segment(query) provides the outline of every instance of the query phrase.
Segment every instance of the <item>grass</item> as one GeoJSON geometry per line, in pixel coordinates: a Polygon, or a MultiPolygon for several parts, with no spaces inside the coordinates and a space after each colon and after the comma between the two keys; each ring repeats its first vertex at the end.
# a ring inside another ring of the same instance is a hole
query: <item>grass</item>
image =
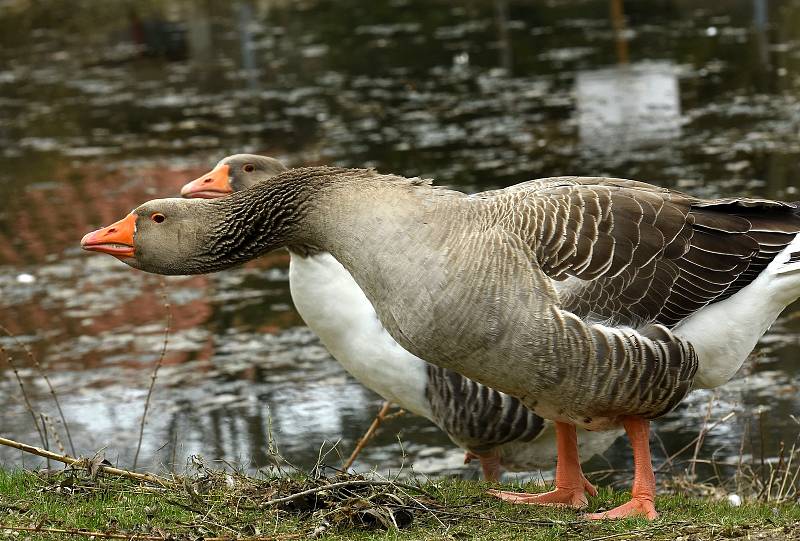
{"type": "MultiPolygon", "coordinates": [[[[54,474],[15,470],[0,470],[0,539],[76,539],[89,535],[18,532],[9,531],[8,526],[90,530],[103,533],[95,538],[114,535],[134,539],[133,534],[165,539],[254,538],[295,539],[368,540],[418,539],[422,540],[507,539],[551,540],[574,539],[619,540],[641,539],[668,540],[698,540],[728,538],[769,539],[800,539],[800,507],[796,504],[746,503],[736,508],[723,501],[713,501],[677,494],[660,496],[656,504],[663,518],[651,523],[639,518],[616,522],[586,522],[574,511],[509,505],[485,495],[486,483],[449,479],[422,483],[418,487],[397,483],[370,485],[364,477],[338,474],[333,477],[314,477],[302,474],[257,478],[202,467],[191,477],[177,478],[174,486],[163,488],[71,468],[54,474]],[[277,504],[264,504],[310,489],[316,493],[277,504]]],[[[598,496],[590,499],[589,511],[607,509],[624,502],[629,494],[602,488],[598,496]]],[[[523,486],[534,492],[543,487],[523,486]]]]}

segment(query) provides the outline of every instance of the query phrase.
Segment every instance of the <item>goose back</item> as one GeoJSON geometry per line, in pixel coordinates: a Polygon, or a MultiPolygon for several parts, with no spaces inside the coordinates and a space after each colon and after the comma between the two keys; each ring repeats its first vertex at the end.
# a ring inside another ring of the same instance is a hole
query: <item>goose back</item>
{"type": "Polygon", "coordinates": [[[520,226],[528,244],[534,246],[543,271],[555,281],[564,307],[580,316],[617,325],[639,325],[645,323],[660,323],[671,327],[706,305],[728,298],[751,282],[800,231],[800,216],[793,205],[760,199],[723,199],[703,201],[672,191],[629,180],[566,177],[530,182],[530,190],[515,190],[500,203],[520,208],[534,207],[526,212],[536,219],[520,226]]]}

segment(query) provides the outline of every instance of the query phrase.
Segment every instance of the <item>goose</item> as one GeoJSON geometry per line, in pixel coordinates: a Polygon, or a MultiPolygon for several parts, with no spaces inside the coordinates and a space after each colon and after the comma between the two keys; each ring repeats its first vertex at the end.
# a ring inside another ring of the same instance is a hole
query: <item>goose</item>
{"type": "MultiPolygon", "coordinates": [[[[296,309],[307,325],[318,337],[334,358],[358,381],[388,401],[429,420],[445,432],[454,443],[465,450],[465,463],[478,458],[485,481],[498,482],[502,470],[527,471],[554,467],[556,454],[554,426],[523,406],[517,399],[470,380],[457,373],[425,362],[399,345],[382,326],[372,305],[348,272],[329,252],[302,254],[290,251],[289,280],[291,294],[296,309]]],[[[211,171],[184,185],[180,192],[183,197],[212,199],[243,190],[287,170],[281,162],[270,157],[247,154],[240,154],[222,158],[211,171]]],[[[603,452],[616,440],[620,431],[582,433],[580,454],[587,459],[603,452]]],[[[588,492],[595,489],[585,480],[588,492]]]]}
{"type": "Polygon", "coordinates": [[[328,252],[341,263],[370,301],[384,329],[409,353],[517,398],[538,415],[555,422],[557,456],[555,489],[541,494],[489,491],[506,502],[583,508],[588,504],[578,451],[576,427],[599,431],[622,425],[633,449],[634,477],[630,501],[607,511],[585,515],[586,519],[657,518],[655,478],[649,448],[650,422],[672,410],[692,389],[720,386],[731,378],[782,310],[800,295],[800,210],[796,204],[753,198],[705,199],[631,180],[596,177],[562,177],[534,180],[503,189],[471,195],[434,186],[431,182],[361,169],[310,167],[291,170],[227,197],[210,200],[164,199],[147,202],[116,223],[83,236],[83,249],[111,254],[136,269],[163,274],[191,274],[221,271],[283,246],[301,255],[328,252]]]}

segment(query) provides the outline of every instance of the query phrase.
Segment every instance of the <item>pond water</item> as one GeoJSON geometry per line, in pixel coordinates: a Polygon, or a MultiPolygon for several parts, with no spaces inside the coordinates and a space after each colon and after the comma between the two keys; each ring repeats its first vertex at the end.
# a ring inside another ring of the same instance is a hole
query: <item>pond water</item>
{"type": "MultiPolygon", "coordinates": [[[[435,178],[438,183],[469,191],[503,186],[533,178],[571,174],[620,176],[675,187],[697,195],[744,194],[800,200],[800,1],[664,1],[626,4],[621,18],[607,1],[271,1],[142,3],[0,0],[0,322],[12,336],[0,336],[0,344],[18,370],[36,412],[43,411],[66,439],[49,391],[24,351],[23,344],[45,365],[60,399],[78,454],[104,449],[109,460],[130,467],[152,368],[161,351],[169,301],[172,320],[165,358],[154,390],[139,465],[148,468],[171,467],[193,453],[257,468],[269,463],[268,441],[289,461],[305,468],[316,461],[322,447],[335,442],[346,457],[382,402],[343,371],[295,313],[288,290],[286,253],[275,253],[238,269],[209,276],[162,278],[134,271],[110,257],[82,253],[77,244],[83,233],[113,221],[146,199],[177,194],[179,187],[231,152],[255,152],[275,156],[290,165],[374,166],[382,171],[435,178]]],[[[736,413],[712,430],[698,456],[729,463],[776,455],[781,440],[790,445],[798,435],[800,312],[795,305],[772,328],[736,379],[716,392],[695,392],[676,410],[653,425],[664,446],[655,445],[656,461],[690,443],[709,415],[711,422],[736,413]]],[[[358,459],[357,468],[477,476],[477,465],[462,466],[462,454],[429,422],[408,414],[389,421],[358,459]]],[[[33,444],[40,442],[6,356],[0,353],[0,435],[33,444]]],[[[587,469],[630,468],[628,444],[622,439],[587,469]]],[[[39,461],[0,447],[0,463],[35,465],[39,461]]],[[[326,462],[338,465],[335,451],[326,462]]]]}

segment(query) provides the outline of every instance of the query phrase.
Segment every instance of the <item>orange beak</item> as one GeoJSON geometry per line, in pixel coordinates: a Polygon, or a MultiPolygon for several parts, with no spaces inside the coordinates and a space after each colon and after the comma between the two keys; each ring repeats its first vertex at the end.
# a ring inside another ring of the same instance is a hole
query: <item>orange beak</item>
{"type": "Polygon", "coordinates": [[[119,258],[124,257],[134,257],[134,236],[137,217],[133,212],[123,219],[111,225],[87,234],[81,239],[81,246],[84,250],[100,252],[109,254],[119,258]]]}
{"type": "Polygon", "coordinates": [[[229,179],[229,166],[225,164],[217,167],[207,174],[200,177],[184,185],[181,190],[181,196],[188,198],[216,198],[223,197],[233,192],[229,179]]]}

